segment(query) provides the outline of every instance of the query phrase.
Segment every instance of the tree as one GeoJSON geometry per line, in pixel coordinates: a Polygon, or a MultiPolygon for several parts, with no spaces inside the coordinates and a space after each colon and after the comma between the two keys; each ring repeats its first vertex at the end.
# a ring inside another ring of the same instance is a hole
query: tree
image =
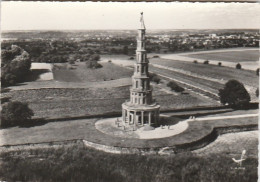
{"type": "Polygon", "coordinates": [[[230,80],[225,84],[224,88],[219,90],[219,94],[220,100],[222,104],[228,104],[232,106],[233,107],[239,107],[241,108],[249,104],[250,100],[250,96],[243,84],[236,80],[230,80]]]}
{"type": "Polygon", "coordinates": [[[257,88],[255,93],[257,98],[258,96],[259,98],[259,88],[257,88]]]}
{"type": "Polygon", "coordinates": [[[29,108],[27,103],[23,103],[18,101],[12,101],[14,102],[9,102],[5,103],[2,105],[1,118],[1,126],[4,127],[13,126],[17,125],[22,124],[27,121],[30,120],[33,115],[34,115],[32,110],[29,108]]]}
{"type": "Polygon", "coordinates": [[[236,66],[236,69],[241,69],[242,67],[240,63],[239,62],[236,66]]]}
{"type": "Polygon", "coordinates": [[[1,80],[3,86],[7,86],[11,85],[24,81],[25,78],[30,74],[31,60],[29,54],[25,51],[19,47],[13,45],[12,44],[11,49],[3,50],[1,54],[2,58],[2,59],[1,80]]]}
{"type": "Polygon", "coordinates": [[[205,64],[209,64],[209,62],[210,61],[206,60],[202,63],[205,64]]]}
{"type": "Polygon", "coordinates": [[[257,68],[256,73],[257,76],[259,76],[259,68],[257,68]]]}
{"type": "Polygon", "coordinates": [[[218,62],[218,66],[222,66],[222,63],[220,62],[218,62]]]}

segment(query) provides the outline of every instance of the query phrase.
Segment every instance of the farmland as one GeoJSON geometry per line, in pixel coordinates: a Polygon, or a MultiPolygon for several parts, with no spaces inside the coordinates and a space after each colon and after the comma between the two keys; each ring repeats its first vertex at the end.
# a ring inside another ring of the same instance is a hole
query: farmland
{"type": "Polygon", "coordinates": [[[207,53],[208,52],[203,53],[187,54],[186,56],[193,58],[195,58],[207,60],[215,60],[222,61],[237,62],[254,62],[258,61],[259,57],[259,51],[257,50],[246,50],[242,51],[231,51],[207,53]]]}

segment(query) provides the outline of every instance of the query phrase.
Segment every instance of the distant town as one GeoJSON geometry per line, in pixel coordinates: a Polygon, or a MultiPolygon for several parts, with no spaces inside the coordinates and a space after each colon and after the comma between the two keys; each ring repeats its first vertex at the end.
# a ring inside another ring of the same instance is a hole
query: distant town
{"type": "MultiPolygon", "coordinates": [[[[100,54],[123,54],[131,56],[135,54],[136,42],[136,30],[90,30],[86,31],[18,31],[2,32],[2,49],[4,49],[12,44],[19,45],[29,53],[32,57],[34,62],[52,62],[51,59],[55,59],[55,62],[67,62],[68,59],[72,57],[75,59],[83,59],[78,54],[91,54],[95,53],[100,54]],[[49,55],[53,55],[52,57],[48,58],[49,55]],[[75,57],[71,54],[77,54],[75,57]]],[[[153,30],[147,32],[146,41],[146,49],[148,53],[168,53],[192,51],[210,50],[214,49],[243,47],[259,47],[259,41],[260,35],[257,30],[178,30],[153,30]]]]}

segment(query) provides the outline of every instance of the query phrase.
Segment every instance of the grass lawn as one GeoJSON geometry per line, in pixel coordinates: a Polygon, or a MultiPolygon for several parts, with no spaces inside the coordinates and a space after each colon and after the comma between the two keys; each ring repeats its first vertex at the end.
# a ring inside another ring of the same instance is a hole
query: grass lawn
{"type": "Polygon", "coordinates": [[[112,63],[101,63],[103,67],[102,68],[94,69],[90,69],[86,67],[86,64],[81,62],[82,63],[77,63],[74,65],[70,65],[66,63],[62,64],[56,64],[56,66],[54,66],[53,72],[54,78],[56,81],[71,82],[89,82],[104,81],[113,80],[121,78],[131,77],[133,73],[133,71],[116,65],[112,63]]]}
{"type": "Polygon", "coordinates": [[[210,53],[204,52],[206,53],[190,54],[184,56],[194,58],[209,60],[217,60],[221,61],[238,62],[243,62],[258,61],[259,57],[259,51],[257,50],[246,50],[242,51],[236,51],[220,52],[210,53]]]}

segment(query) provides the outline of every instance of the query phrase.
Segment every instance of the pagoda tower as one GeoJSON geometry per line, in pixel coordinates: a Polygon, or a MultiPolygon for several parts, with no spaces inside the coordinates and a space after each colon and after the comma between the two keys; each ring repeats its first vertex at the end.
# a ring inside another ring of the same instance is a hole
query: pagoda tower
{"type": "Polygon", "coordinates": [[[122,122],[126,125],[132,125],[133,127],[137,126],[150,125],[157,125],[159,121],[159,114],[160,105],[158,105],[152,97],[152,87],[150,86],[149,73],[148,71],[149,61],[147,58],[145,47],[145,26],[143,17],[143,13],[141,13],[141,17],[140,19],[141,25],[138,31],[137,43],[136,56],[136,61],[134,65],[134,73],[132,77],[132,85],[130,89],[130,100],[122,104],[122,122]]]}

